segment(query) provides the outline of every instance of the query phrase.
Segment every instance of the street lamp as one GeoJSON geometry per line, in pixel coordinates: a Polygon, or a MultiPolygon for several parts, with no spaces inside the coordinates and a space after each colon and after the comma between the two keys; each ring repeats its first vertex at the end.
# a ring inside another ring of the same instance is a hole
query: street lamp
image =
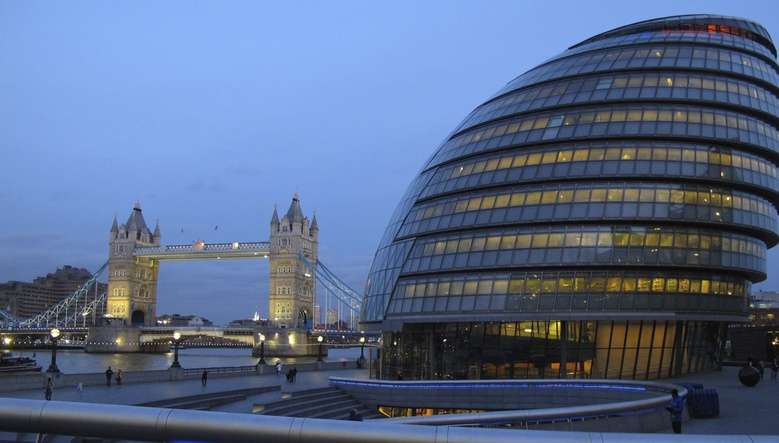
{"type": "Polygon", "coordinates": [[[171,368],[181,368],[181,366],[179,362],[179,356],[178,352],[179,348],[179,343],[181,336],[180,332],[176,331],[173,335],[174,341],[174,360],[172,364],[171,363],[171,368]]]}
{"type": "Polygon", "coordinates": [[[47,370],[48,373],[59,373],[60,371],[56,363],[57,342],[62,332],[57,328],[52,328],[50,332],[52,346],[52,350],[51,359],[50,365],[47,370]]]}
{"type": "Polygon", "coordinates": [[[258,365],[262,365],[266,364],[264,357],[264,347],[265,339],[266,339],[265,335],[261,333],[259,336],[261,346],[260,347],[260,359],[258,363],[258,365]]]}
{"type": "Polygon", "coordinates": [[[324,339],[323,336],[319,335],[317,338],[317,342],[319,343],[318,350],[318,356],[317,360],[318,362],[322,362],[323,361],[322,356],[322,343],[324,339]]]}
{"type": "Polygon", "coordinates": [[[10,346],[12,342],[12,338],[8,336],[7,336],[3,338],[3,344],[6,346],[10,346]]]}
{"type": "Polygon", "coordinates": [[[366,337],[362,336],[359,339],[361,353],[360,357],[358,361],[358,368],[362,368],[365,360],[364,355],[365,338],[366,337]]]}

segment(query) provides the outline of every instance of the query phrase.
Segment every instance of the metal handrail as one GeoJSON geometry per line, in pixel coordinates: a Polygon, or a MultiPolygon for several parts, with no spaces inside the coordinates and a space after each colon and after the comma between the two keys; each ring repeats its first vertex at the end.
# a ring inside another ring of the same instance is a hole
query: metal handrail
{"type": "MultiPolygon", "coordinates": [[[[361,380],[337,377],[329,377],[330,383],[335,386],[352,384],[380,389],[429,389],[452,388],[475,389],[499,386],[509,388],[519,385],[547,389],[581,388],[586,389],[620,389],[658,393],[657,397],[578,406],[481,412],[477,413],[451,414],[427,416],[399,417],[384,419],[389,422],[422,425],[469,425],[522,423],[538,421],[560,420],[585,417],[599,417],[659,408],[669,404],[671,390],[676,389],[681,397],[687,396],[687,388],[668,383],[645,381],[621,380],[470,380],[435,381],[405,381],[361,380]]],[[[459,407],[468,408],[467,404],[459,407]]]]}
{"type": "MultiPolygon", "coordinates": [[[[254,442],[261,441],[305,443],[392,443],[400,441],[407,443],[466,443],[487,441],[497,443],[561,442],[586,443],[597,441],[604,443],[625,442],[675,442],[682,441],[675,434],[638,434],[550,431],[532,431],[513,429],[432,427],[395,424],[379,421],[357,422],[349,421],[260,415],[117,405],[4,398],[0,398],[0,430],[4,431],[149,441],[191,440],[215,442],[254,442]]],[[[727,435],[684,435],[684,442],[722,442],[767,441],[765,436],[727,435]]]]}

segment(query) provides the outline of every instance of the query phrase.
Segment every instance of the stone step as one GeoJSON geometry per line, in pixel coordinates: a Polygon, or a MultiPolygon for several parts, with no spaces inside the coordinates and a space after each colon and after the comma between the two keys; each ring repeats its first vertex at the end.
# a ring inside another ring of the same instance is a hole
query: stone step
{"type": "Polygon", "coordinates": [[[278,415],[300,405],[304,405],[313,402],[318,402],[323,400],[332,401],[348,398],[348,394],[334,388],[327,388],[308,391],[303,391],[295,393],[290,393],[291,397],[286,399],[269,403],[264,405],[263,414],[270,415],[278,415]]]}
{"type": "Polygon", "coordinates": [[[326,401],[306,404],[306,406],[286,415],[296,417],[309,417],[307,418],[321,417],[321,414],[326,414],[332,412],[339,413],[343,411],[347,411],[361,407],[362,405],[350,398],[337,401],[326,401]]]}
{"type": "Polygon", "coordinates": [[[348,419],[351,410],[356,410],[362,418],[381,418],[380,414],[368,408],[348,394],[335,387],[329,387],[293,393],[291,398],[264,405],[264,409],[259,413],[266,415],[315,418],[348,419]]]}
{"type": "Polygon", "coordinates": [[[296,412],[302,409],[306,409],[314,406],[318,407],[342,401],[351,401],[351,398],[347,395],[333,395],[325,397],[319,396],[314,398],[290,399],[285,402],[275,404],[271,407],[266,407],[262,413],[266,415],[296,415],[296,412]]]}

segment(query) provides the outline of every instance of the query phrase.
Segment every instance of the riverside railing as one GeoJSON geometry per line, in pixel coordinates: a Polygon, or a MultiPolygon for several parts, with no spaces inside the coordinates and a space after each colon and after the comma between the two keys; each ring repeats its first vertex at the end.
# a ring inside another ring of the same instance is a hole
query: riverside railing
{"type": "Polygon", "coordinates": [[[348,421],[271,416],[102,404],[0,398],[0,431],[91,437],[144,441],[162,441],[189,440],[215,442],[246,442],[269,441],[276,443],[392,443],[400,441],[407,443],[469,443],[479,441],[499,443],[551,443],[556,442],[589,443],[596,441],[603,443],[630,442],[662,442],[708,443],[715,441],[724,443],[777,441],[774,436],[641,434],[547,431],[531,431],[507,429],[415,426],[375,421],[358,422],[348,421]]]}

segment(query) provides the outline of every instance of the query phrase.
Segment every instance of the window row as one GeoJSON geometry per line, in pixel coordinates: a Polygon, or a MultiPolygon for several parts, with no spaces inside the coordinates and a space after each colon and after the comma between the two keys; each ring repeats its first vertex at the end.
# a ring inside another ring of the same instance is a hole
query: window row
{"type": "MultiPolygon", "coordinates": [[[[619,147],[592,155],[585,149],[575,151],[571,157],[570,150],[562,150],[558,148],[537,154],[495,155],[488,158],[449,165],[438,169],[430,183],[421,194],[421,198],[429,198],[440,194],[498,185],[559,179],[569,180],[578,177],[610,177],[665,178],[669,181],[675,181],[681,177],[694,179],[729,183],[742,183],[776,191],[779,191],[779,180],[770,174],[751,170],[752,166],[776,172],[772,164],[747,157],[740,159],[727,159],[750,167],[749,169],[701,162],[658,160],[637,160],[635,155],[632,160],[612,160],[618,153],[622,157],[619,147]],[[577,157],[581,158],[606,156],[609,160],[572,160],[577,157]],[[529,160],[536,164],[528,165],[529,160]]],[[[651,148],[647,148],[637,156],[644,157],[651,153],[651,148]]]]}
{"type": "Polygon", "coordinates": [[[721,344],[725,342],[719,322],[679,322],[660,320],[618,321],[567,321],[534,321],[480,322],[405,324],[401,333],[385,332],[383,337],[382,364],[382,378],[423,379],[515,379],[542,378],[645,379],[666,378],[716,367],[718,359],[722,359],[721,344]]]}
{"type": "Polygon", "coordinates": [[[407,223],[441,216],[489,209],[541,205],[554,205],[574,203],[629,202],[654,203],[668,203],[682,205],[695,205],[709,207],[716,209],[740,209],[776,218],[777,212],[773,205],[765,199],[740,192],[691,186],[681,186],[645,184],[616,183],[607,185],[580,185],[576,187],[566,184],[542,187],[529,187],[518,190],[493,191],[479,195],[467,195],[453,197],[429,204],[419,206],[411,210],[406,220],[407,223]]]}
{"type": "Polygon", "coordinates": [[[446,142],[437,153],[435,161],[439,162],[498,147],[547,140],[596,136],[655,135],[672,135],[727,139],[735,139],[773,150],[779,151],[779,131],[774,127],[760,120],[737,113],[681,106],[619,106],[603,107],[598,110],[576,111],[520,117],[459,135],[446,142]]]}
{"type": "Polygon", "coordinates": [[[524,151],[516,154],[506,154],[483,160],[469,161],[445,168],[438,172],[432,181],[434,183],[443,179],[450,179],[490,171],[536,165],[591,161],[672,161],[696,163],[720,166],[731,166],[750,170],[773,177],[777,177],[777,168],[775,164],[767,160],[748,154],[728,149],[707,148],[641,147],[573,147],[533,152],[524,151]]]}
{"type": "Polygon", "coordinates": [[[696,68],[741,74],[759,79],[779,86],[779,77],[775,66],[759,58],[733,50],[697,45],[688,45],[668,44],[613,48],[583,53],[553,60],[530,70],[511,81],[495,95],[499,95],[542,81],[563,77],[589,73],[634,68],[658,68],[663,67],[686,68],[696,68]]]}
{"type": "Polygon", "coordinates": [[[656,275],[635,273],[577,272],[529,272],[498,276],[491,275],[466,277],[451,275],[399,280],[392,299],[427,297],[445,297],[462,295],[521,294],[535,295],[559,293],[600,293],[604,292],[627,293],[639,292],[672,294],[681,293],[746,297],[751,284],[745,280],[722,277],[704,277],[670,276],[666,273],[656,275]]]}
{"type": "Polygon", "coordinates": [[[779,101],[773,93],[749,83],[722,77],[682,74],[637,73],[573,79],[517,91],[482,105],[472,112],[458,128],[458,130],[517,113],[555,106],[610,100],[657,98],[701,100],[715,101],[748,107],[763,111],[774,115],[779,114],[779,101]]]}
{"type": "Polygon", "coordinates": [[[654,43],[696,43],[720,46],[726,46],[758,53],[755,55],[762,55],[772,60],[775,58],[770,49],[755,41],[739,36],[705,30],[663,30],[661,31],[648,31],[626,35],[610,37],[578,45],[567,50],[553,60],[601,48],[654,43]]]}
{"type": "Polygon", "coordinates": [[[724,225],[741,225],[746,228],[757,228],[759,236],[773,245],[777,239],[777,215],[768,215],[736,209],[723,209],[705,206],[662,203],[616,203],[579,203],[548,205],[539,205],[492,209],[444,215],[416,221],[407,221],[398,233],[399,238],[442,230],[481,227],[509,224],[535,224],[552,221],[570,222],[597,221],[606,223],[636,220],[646,223],[655,223],[659,221],[671,221],[683,223],[712,223],[724,225]]]}
{"type": "Polygon", "coordinates": [[[419,239],[410,256],[415,258],[457,253],[523,249],[595,247],[604,248],[616,247],[621,248],[653,248],[702,249],[708,252],[735,252],[762,258],[766,258],[766,247],[764,242],[743,235],[719,233],[713,231],[676,227],[619,227],[576,226],[533,229],[514,229],[507,232],[489,233],[465,233],[445,239],[419,239]]]}
{"type": "Polygon", "coordinates": [[[752,279],[763,279],[766,273],[766,259],[744,253],[688,248],[626,247],[609,246],[605,247],[556,248],[550,247],[542,248],[456,253],[409,259],[403,270],[405,274],[463,270],[485,269],[530,268],[562,266],[637,266],[670,266],[735,270],[746,272],[752,279]]]}

